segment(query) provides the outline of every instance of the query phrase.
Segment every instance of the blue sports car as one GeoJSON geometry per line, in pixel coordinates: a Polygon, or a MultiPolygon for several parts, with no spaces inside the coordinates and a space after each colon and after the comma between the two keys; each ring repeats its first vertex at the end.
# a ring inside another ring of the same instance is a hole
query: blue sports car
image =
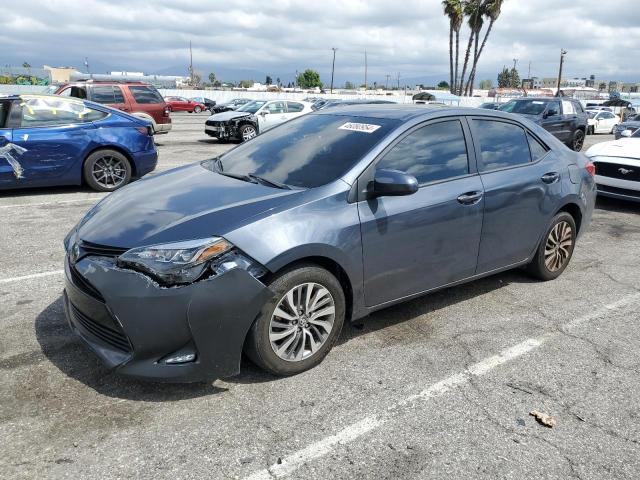
{"type": "Polygon", "coordinates": [[[157,163],[157,153],[150,124],[144,120],[102,105],[80,99],[40,95],[16,95],[0,98],[0,190],[17,188],[83,184],[99,191],[113,191],[127,184],[132,178],[140,177],[154,169],[157,163]]]}

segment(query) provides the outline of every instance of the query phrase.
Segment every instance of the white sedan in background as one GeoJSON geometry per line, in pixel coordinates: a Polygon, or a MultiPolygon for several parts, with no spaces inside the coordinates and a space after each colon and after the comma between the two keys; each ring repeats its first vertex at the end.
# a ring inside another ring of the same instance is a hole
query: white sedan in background
{"type": "Polygon", "coordinates": [[[205,123],[205,133],[220,140],[236,138],[242,141],[247,141],[261,133],[275,126],[302,115],[312,112],[312,104],[304,101],[276,100],[269,101],[263,100],[254,100],[235,110],[218,113],[210,116],[205,123]]]}
{"type": "Polygon", "coordinates": [[[586,110],[589,116],[588,123],[588,134],[594,134],[601,133],[610,134],[614,133],[615,128],[621,121],[619,117],[611,112],[603,110],[586,110]]]}
{"type": "Polygon", "coordinates": [[[633,134],[629,131],[622,132],[623,137],[614,141],[598,143],[589,149],[586,154],[595,166],[597,189],[599,195],[640,202],[640,129],[633,134]]]}

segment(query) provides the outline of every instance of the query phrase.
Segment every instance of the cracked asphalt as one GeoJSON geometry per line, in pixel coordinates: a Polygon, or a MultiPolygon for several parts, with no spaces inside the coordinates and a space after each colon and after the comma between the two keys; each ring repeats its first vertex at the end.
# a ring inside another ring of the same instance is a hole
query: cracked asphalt
{"type": "MultiPolygon", "coordinates": [[[[166,385],[127,380],[107,371],[70,333],[62,314],[63,256],[62,237],[102,195],[78,187],[0,193],[0,241],[4,251],[0,272],[0,473],[2,479],[62,478],[102,479],[107,478],[191,479],[196,478],[345,478],[615,479],[640,478],[640,204],[599,199],[591,227],[578,244],[571,265],[556,282],[535,282],[517,269],[377,312],[361,324],[345,326],[339,344],[319,367],[293,378],[274,378],[243,360],[241,376],[208,384],[166,385]],[[549,413],[558,424],[548,429],[529,415],[533,409],[549,413]]],[[[202,132],[205,115],[174,114],[174,131],[159,138],[160,170],[210,157],[231,147],[209,139],[202,132]]],[[[588,142],[610,140],[609,136],[588,137],[588,142]]]]}

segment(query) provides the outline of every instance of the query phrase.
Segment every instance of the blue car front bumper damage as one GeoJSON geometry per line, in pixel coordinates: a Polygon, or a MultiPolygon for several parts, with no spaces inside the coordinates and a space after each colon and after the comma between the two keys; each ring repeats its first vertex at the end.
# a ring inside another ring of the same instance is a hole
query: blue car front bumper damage
{"type": "Polygon", "coordinates": [[[176,287],[163,287],[141,273],[117,267],[114,258],[88,256],[71,265],[68,256],[65,261],[66,283],[64,297],[65,312],[71,328],[107,366],[122,374],[159,381],[190,382],[211,380],[239,374],[241,354],[247,332],[263,306],[273,296],[269,289],[246,271],[238,268],[189,285],[176,287]],[[165,358],[194,352],[195,360],[185,363],[167,364],[165,358]]]}

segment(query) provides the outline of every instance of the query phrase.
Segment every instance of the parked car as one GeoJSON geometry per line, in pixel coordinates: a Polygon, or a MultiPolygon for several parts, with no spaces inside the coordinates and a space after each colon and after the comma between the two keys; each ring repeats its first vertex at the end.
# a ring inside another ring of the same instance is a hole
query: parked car
{"type": "Polygon", "coordinates": [[[227,102],[221,103],[216,104],[211,111],[211,113],[219,113],[227,111],[233,111],[253,101],[254,100],[243,98],[236,98],[238,99],[233,99],[227,102]]]}
{"type": "Polygon", "coordinates": [[[623,131],[622,138],[614,141],[598,143],[587,150],[586,154],[595,166],[597,189],[599,195],[640,202],[640,129],[636,129],[634,133],[629,130],[623,131]]]}
{"type": "Polygon", "coordinates": [[[151,122],[155,134],[168,133],[171,129],[170,109],[156,88],[149,84],[141,82],[109,82],[79,81],[81,82],[66,83],[59,86],[55,91],[55,95],[74,97],[91,101],[109,106],[128,113],[134,116],[145,119],[151,122]]]}
{"type": "Polygon", "coordinates": [[[498,110],[501,104],[497,102],[486,102],[479,105],[478,108],[485,109],[494,110],[498,110]]]}
{"type": "Polygon", "coordinates": [[[427,293],[521,266],[543,281],[557,278],[568,267],[576,240],[589,226],[595,200],[593,168],[584,155],[572,152],[539,126],[500,112],[453,108],[437,109],[409,106],[361,105],[320,110],[287,122],[216,158],[169,171],[106,197],[67,235],[64,303],[71,327],[105,364],[123,374],[174,381],[192,381],[237,375],[243,349],[256,364],[277,375],[293,375],[318,365],[338,340],[343,323],[363,318],[372,312],[427,293]]]}
{"type": "Polygon", "coordinates": [[[572,99],[552,97],[524,98],[514,99],[502,105],[499,110],[506,112],[522,115],[541,126],[548,131],[574,151],[580,151],[583,146],[588,124],[588,116],[579,101],[572,99]]]}
{"type": "Polygon", "coordinates": [[[609,134],[613,134],[617,126],[620,122],[620,118],[609,111],[601,110],[587,110],[588,117],[588,128],[587,133],[590,134],[604,133],[609,134]]]}
{"type": "Polygon", "coordinates": [[[148,121],[93,102],[56,96],[32,95],[0,97],[0,189],[7,189],[84,184],[98,191],[113,191],[127,184],[134,177],[141,177],[155,168],[157,161],[157,151],[154,144],[152,124],[148,121]]]}
{"type": "Polygon", "coordinates": [[[616,140],[622,137],[622,133],[625,131],[629,131],[631,135],[636,132],[640,127],[640,115],[635,115],[637,116],[632,117],[628,120],[617,125],[614,131],[615,138],[616,140]]]}
{"type": "Polygon", "coordinates": [[[205,97],[194,97],[190,99],[190,100],[197,103],[203,104],[206,110],[213,112],[213,107],[217,106],[216,105],[216,101],[205,97]]]}
{"type": "Polygon", "coordinates": [[[270,101],[261,100],[248,103],[234,111],[224,112],[210,116],[205,123],[205,134],[222,140],[233,139],[238,139],[244,142],[253,138],[264,131],[279,124],[313,111],[311,104],[299,101],[282,101],[278,100],[270,101]]]}
{"type": "Polygon", "coordinates": [[[170,96],[165,98],[165,102],[166,101],[171,111],[185,111],[191,113],[199,113],[206,109],[204,104],[194,100],[188,99],[184,97],[174,96],[170,96]]]}

